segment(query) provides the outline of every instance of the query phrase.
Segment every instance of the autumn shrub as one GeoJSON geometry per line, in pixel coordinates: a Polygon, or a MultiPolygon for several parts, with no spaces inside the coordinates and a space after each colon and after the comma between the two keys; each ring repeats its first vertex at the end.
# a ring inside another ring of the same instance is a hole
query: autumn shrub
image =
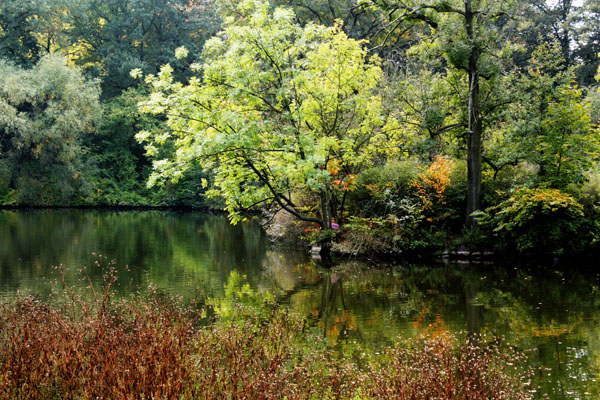
{"type": "Polygon", "coordinates": [[[353,363],[347,360],[335,358],[333,353],[318,343],[322,340],[317,338],[307,342],[304,330],[304,321],[290,315],[282,309],[278,309],[267,319],[249,316],[240,321],[215,324],[211,329],[201,331],[195,341],[194,356],[197,367],[194,377],[195,393],[197,399],[232,399],[247,400],[262,399],[266,400],[285,399],[350,399],[358,389],[364,376],[353,363]]]}
{"type": "Polygon", "coordinates": [[[585,218],[582,205],[578,203],[574,197],[555,189],[534,188],[536,189],[523,188],[518,190],[506,200],[497,205],[477,214],[477,219],[482,229],[487,232],[489,240],[493,240],[496,248],[502,251],[510,251],[514,250],[520,253],[533,253],[552,254],[575,253],[579,251],[586,241],[582,236],[586,233],[580,230],[585,218]]]}
{"type": "Polygon", "coordinates": [[[342,253],[355,254],[377,254],[425,251],[443,247],[446,239],[444,224],[449,215],[455,215],[446,206],[446,189],[450,185],[454,162],[448,158],[439,156],[426,167],[420,167],[414,162],[404,162],[388,163],[385,167],[368,170],[359,177],[359,185],[353,198],[362,206],[356,213],[348,218],[332,249],[342,253]],[[369,200],[360,200],[362,196],[369,200]]]}
{"type": "Polygon", "coordinates": [[[351,398],[361,382],[360,373],[351,362],[336,359],[328,348],[316,353],[305,339],[303,320],[291,316],[281,309],[274,310],[268,317],[249,311],[237,315],[238,319],[225,322],[219,321],[205,328],[196,327],[189,311],[161,301],[136,299],[124,301],[102,313],[77,317],[30,297],[3,306],[0,324],[0,399],[100,398],[105,399],[145,398],[150,399],[246,399],[250,400],[287,399],[332,399],[351,398]]]}
{"type": "Polygon", "coordinates": [[[452,335],[442,335],[401,341],[395,346],[386,350],[384,354],[371,369],[369,387],[365,392],[368,398],[375,400],[426,400],[433,399],[456,400],[523,400],[534,398],[529,386],[532,372],[519,366],[524,362],[524,355],[492,338],[472,337],[463,341],[452,335]]]}
{"type": "Polygon", "coordinates": [[[429,215],[429,219],[440,218],[439,214],[446,203],[445,192],[451,181],[451,174],[456,164],[449,158],[443,156],[439,156],[434,158],[430,165],[421,171],[411,185],[416,189],[416,194],[421,203],[423,212],[429,215]]]}
{"type": "Polygon", "coordinates": [[[78,398],[127,399],[246,399],[251,400],[286,399],[326,399],[351,398],[361,382],[360,374],[351,362],[339,359],[316,338],[308,339],[304,320],[293,316],[273,303],[270,296],[251,289],[242,276],[233,273],[225,287],[225,299],[209,301],[212,319],[205,317],[209,310],[182,306],[181,300],[156,292],[119,299],[109,286],[117,280],[113,270],[107,274],[108,285],[98,292],[90,285],[91,296],[67,288],[64,297],[44,301],[28,296],[3,303],[0,308],[0,399],[73,399],[78,398]]]}

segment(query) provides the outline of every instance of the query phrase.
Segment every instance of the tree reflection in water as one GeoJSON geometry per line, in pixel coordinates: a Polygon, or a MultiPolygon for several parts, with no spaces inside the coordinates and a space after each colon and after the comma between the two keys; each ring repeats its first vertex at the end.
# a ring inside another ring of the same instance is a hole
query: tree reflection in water
{"type": "Polygon", "coordinates": [[[94,262],[97,252],[121,266],[129,265],[129,272],[123,273],[118,290],[124,293],[149,285],[187,299],[202,296],[218,297],[224,295],[223,287],[232,270],[244,275],[253,288],[272,292],[279,301],[308,319],[313,329],[326,336],[328,342],[340,351],[351,352],[358,344],[366,351],[379,351],[385,346],[393,344],[398,336],[440,335],[448,332],[493,333],[505,337],[522,349],[532,350],[531,362],[540,368],[538,378],[542,391],[550,393],[552,399],[581,398],[600,398],[598,384],[600,361],[600,283],[598,274],[580,269],[558,270],[554,267],[533,269],[503,265],[424,263],[420,264],[376,265],[355,260],[343,260],[325,266],[309,258],[303,249],[293,250],[271,246],[257,224],[247,223],[231,226],[225,217],[191,212],[138,212],[51,210],[0,211],[0,296],[9,296],[17,290],[27,290],[42,296],[47,295],[52,287],[52,265],[63,264],[67,282],[72,285],[88,285],[79,281],[78,270],[87,265],[86,274],[95,282],[100,281],[103,271],[94,262]]]}

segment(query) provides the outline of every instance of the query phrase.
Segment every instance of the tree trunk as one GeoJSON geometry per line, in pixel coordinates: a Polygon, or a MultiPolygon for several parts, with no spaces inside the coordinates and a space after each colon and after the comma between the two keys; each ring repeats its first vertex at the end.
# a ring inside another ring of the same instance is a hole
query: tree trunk
{"type": "Polygon", "coordinates": [[[563,28],[562,34],[559,34],[559,40],[564,60],[565,66],[567,67],[571,65],[572,57],[570,48],[571,44],[571,28],[569,19],[572,12],[572,0],[564,0],[559,3],[559,12],[560,14],[559,21],[563,28]]]}
{"type": "Polygon", "coordinates": [[[468,64],[469,84],[468,109],[467,162],[468,172],[467,205],[466,226],[470,229],[476,227],[476,221],[471,214],[480,209],[481,170],[482,134],[483,126],[482,126],[480,105],[479,100],[479,82],[478,63],[480,52],[476,46],[474,40],[473,24],[474,14],[471,5],[471,0],[465,0],[465,26],[469,40],[472,46],[468,64]]]}

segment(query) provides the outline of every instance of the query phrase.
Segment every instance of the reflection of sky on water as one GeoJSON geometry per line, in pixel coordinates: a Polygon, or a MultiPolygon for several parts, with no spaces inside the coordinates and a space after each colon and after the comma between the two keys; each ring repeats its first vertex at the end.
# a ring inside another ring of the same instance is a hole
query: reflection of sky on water
{"type": "Polygon", "coordinates": [[[600,361],[600,288],[598,275],[550,270],[540,272],[489,265],[404,264],[375,266],[352,260],[341,261],[328,269],[307,257],[303,250],[278,249],[269,244],[256,224],[229,225],[225,217],[194,213],[163,212],[61,211],[36,210],[23,212],[0,211],[0,296],[9,296],[20,288],[46,296],[57,278],[51,266],[63,264],[66,281],[72,285],[84,285],[77,270],[86,267],[86,275],[95,283],[101,282],[102,268],[94,263],[98,253],[122,266],[129,265],[130,273],[122,271],[119,290],[125,292],[150,285],[185,298],[223,295],[223,286],[233,269],[245,275],[252,286],[275,294],[278,300],[309,319],[314,330],[320,332],[341,351],[352,351],[355,342],[374,351],[393,343],[396,337],[464,331],[498,334],[518,343],[519,348],[533,350],[532,363],[539,368],[538,380],[552,399],[599,398],[597,378],[600,361]]]}

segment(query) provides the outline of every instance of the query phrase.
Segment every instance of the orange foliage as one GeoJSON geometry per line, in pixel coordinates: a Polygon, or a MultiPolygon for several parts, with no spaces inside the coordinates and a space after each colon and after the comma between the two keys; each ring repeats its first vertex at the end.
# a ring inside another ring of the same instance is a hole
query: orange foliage
{"type": "Polygon", "coordinates": [[[455,165],[453,161],[443,156],[437,156],[426,170],[422,173],[418,173],[419,182],[414,182],[412,186],[418,190],[417,196],[421,199],[423,205],[422,210],[431,210],[435,203],[440,204],[444,204],[444,193],[450,182],[450,175],[455,165]]]}
{"type": "Polygon", "coordinates": [[[341,179],[336,179],[331,182],[331,184],[338,187],[344,191],[353,191],[355,188],[357,181],[357,175],[351,174],[347,175],[341,179]]]}

